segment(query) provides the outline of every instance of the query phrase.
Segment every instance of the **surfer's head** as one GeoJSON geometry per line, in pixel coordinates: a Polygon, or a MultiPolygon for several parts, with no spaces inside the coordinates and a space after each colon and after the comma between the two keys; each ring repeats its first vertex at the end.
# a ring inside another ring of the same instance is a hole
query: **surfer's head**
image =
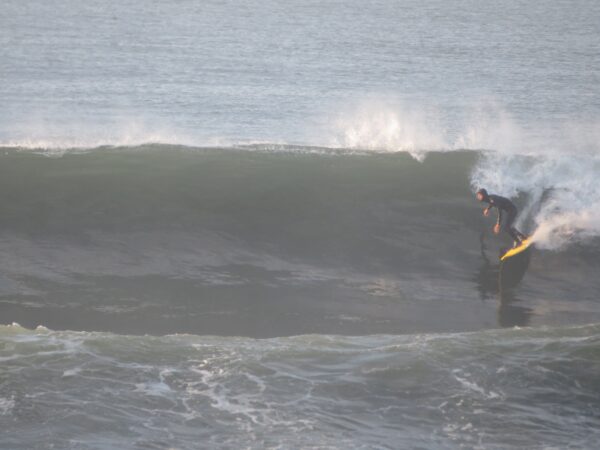
{"type": "Polygon", "coordinates": [[[483,188],[482,188],[478,190],[476,194],[476,197],[480,202],[483,201],[487,200],[489,196],[487,190],[483,188]]]}

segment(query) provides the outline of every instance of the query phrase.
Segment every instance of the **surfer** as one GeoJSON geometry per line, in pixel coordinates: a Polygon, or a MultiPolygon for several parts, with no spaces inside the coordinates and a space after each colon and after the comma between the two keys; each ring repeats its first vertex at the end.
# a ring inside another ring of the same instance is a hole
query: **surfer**
{"type": "Polygon", "coordinates": [[[483,188],[477,191],[476,196],[479,201],[490,204],[483,210],[483,216],[488,216],[491,208],[495,207],[498,212],[498,219],[493,229],[495,234],[499,234],[501,229],[507,232],[514,241],[514,247],[519,246],[527,237],[515,228],[513,227],[513,223],[517,215],[517,208],[509,199],[496,195],[491,195],[483,188]]]}

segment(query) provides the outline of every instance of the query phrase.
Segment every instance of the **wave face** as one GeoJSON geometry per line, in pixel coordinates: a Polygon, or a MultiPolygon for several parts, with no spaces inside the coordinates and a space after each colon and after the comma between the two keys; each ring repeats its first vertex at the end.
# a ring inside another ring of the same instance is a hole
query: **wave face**
{"type": "Polygon", "coordinates": [[[0,327],[0,358],[4,370],[0,386],[0,447],[18,449],[37,448],[42,438],[48,448],[268,448],[464,448],[594,448],[600,438],[597,422],[600,415],[600,326],[492,331],[463,334],[347,337],[318,335],[262,340],[194,336],[136,337],[96,333],[53,332],[43,329],[29,331],[15,325],[0,327]]]}
{"type": "MultiPolygon", "coordinates": [[[[567,247],[564,251],[536,253],[519,291],[499,293],[497,254],[510,242],[487,233],[493,222],[484,220],[470,187],[474,175],[499,173],[492,155],[475,152],[430,153],[421,163],[406,154],[353,153],[315,148],[271,147],[208,149],[156,145],[131,148],[103,148],[54,154],[6,149],[0,154],[2,277],[2,317],[5,325],[15,321],[30,327],[45,325],[49,328],[159,334],[179,332],[263,337],[311,333],[394,333],[473,330],[491,326],[586,322],[598,318],[597,241],[567,247]]],[[[516,199],[520,206],[529,204],[527,196],[516,199]]],[[[532,161],[521,159],[526,168],[532,161]]]]}

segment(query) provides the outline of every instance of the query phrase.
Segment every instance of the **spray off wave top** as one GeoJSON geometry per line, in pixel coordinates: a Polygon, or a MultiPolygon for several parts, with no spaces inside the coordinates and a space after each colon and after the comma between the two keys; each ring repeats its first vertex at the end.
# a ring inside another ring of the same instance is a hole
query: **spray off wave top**
{"type": "Polygon", "coordinates": [[[533,239],[540,248],[559,249],[572,242],[581,242],[600,234],[600,126],[594,122],[553,126],[541,124],[522,126],[508,113],[494,102],[481,102],[460,117],[446,114],[433,107],[394,105],[380,101],[370,101],[343,108],[346,112],[330,116],[320,131],[299,143],[268,136],[255,140],[203,136],[199,131],[181,130],[156,121],[128,120],[110,126],[83,124],[53,129],[50,134],[48,127],[34,125],[22,127],[10,137],[0,139],[1,147],[40,150],[49,156],[106,146],[130,148],[150,143],[209,148],[242,148],[249,151],[300,153],[350,154],[406,152],[421,162],[431,151],[444,152],[462,150],[482,151],[480,159],[471,172],[469,180],[473,190],[483,186],[493,193],[509,197],[525,195],[526,201],[520,216],[521,226],[526,221],[532,223],[533,239]]]}

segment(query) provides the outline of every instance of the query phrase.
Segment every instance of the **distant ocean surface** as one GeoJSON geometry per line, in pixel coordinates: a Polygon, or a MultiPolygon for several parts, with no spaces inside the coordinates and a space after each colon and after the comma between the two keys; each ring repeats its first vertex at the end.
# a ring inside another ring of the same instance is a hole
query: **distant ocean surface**
{"type": "Polygon", "coordinates": [[[318,1],[251,2],[3,1],[0,27],[0,449],[383,448],[595,448],[600,438],[600,139],[600,3],[591,1],[507,2],[318,1]],[[472,193],[479,187],[513,199],[521,211],[517,224],[536,244],[521,274],[501,277],[498,255],[512,243],[491,233],[494,218],[485,219],[472,193]]]}

